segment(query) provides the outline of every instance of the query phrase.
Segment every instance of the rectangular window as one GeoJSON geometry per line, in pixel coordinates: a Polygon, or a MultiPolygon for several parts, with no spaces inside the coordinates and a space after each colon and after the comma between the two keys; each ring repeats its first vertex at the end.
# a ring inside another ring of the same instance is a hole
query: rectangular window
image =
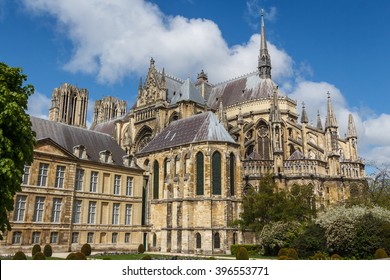
{"type": "Polygon", "coordinates": [[[61,207],[62,203],[62,199],[60,198],[55,198],[53,199],[52,214],[52,223],[59,223],[60,221],[61,207]]]}
{"type": "Polygon", "coordinates": [[[89,201],[88,216],[88,224],[93,224],[95,223],[96,209],[96,202],[92,201],[90,203],[89,201]]]}
{"type": "Polygon", "coordinates": [[[84,171],[85,170],[80,169],[76,169],[75,182],[75,190],[80,191],[82,191],[83,187],[84,171]]]}
{"type": "Polygon", "coordinates": [[[130,233],[125,233],[125,237],[124,242],[126,243],[130,243],[130,233]]]}
{"type": "Polygon", "coordinates": [[[56,171],[55,188],[63,188],[64,186],[65,168],[65,166],[57,166],[56,171]]]}
{"type": "Polygon", "coordinates": [[[39,165],[38,178],[37,185],[40,186],[46,186],[48,173],[49,165],[50,164],[40,163],[39,165]]]}
{"type": "Polygon", "coordinates": [[[118,233],[112,233],[112,243],[117,243],[118,233]]]}
{"type": "Polygon", "coordinates": [[[44,203],[45,198],[43,197],[36,197],[35,206],[33,221],[36,222],[41,222],[43,221],[44,203]]]}
{"type": "Polygon", "coordinates": [[[132,205],[130,204],[126,204],[125,215],[125,225],[131,225],[132,223],[132,205]]]}
{"type": "Polygon", "coordinates": [[[72,243],[78,243],[78,241],[79,233],[77,232],[73,232],[72,235],[72,243]]]}
{"type": "Polygon", "coordinates": [[[97,192],[98,176],[98,172],[92,171],[91,174],[90,191],[91,192],[97,192]]]}
{"type": "Polygon", "coordinates": [[[126,183],[126,196],[132,196],[133,190],[133,177],[129,177],[128,175],[126,183]]]}
{"type": "Polygon", "coordinates": [[[21,244],[21,236],[22,236],[21,232],[17,231],[18,232],[14,232],[12,238],[12,244],[21,244]]]}
{"type": "Polygon", "coordinates": [[[50,243],[56,244],[57,242],[58,244],[58,232],[51,232],[50,239],[50,243]]]}
{"type": "Polygon", "coordinates": [[[24,221],[24,216],[26,205],[26,200],[27,196],[23,195],[18,195],[16,198],[15,208],[14,212],[14,216],[13,220],[17,222],[21,222],[24,221]]]}
{"type": "Polygon", "coordinates": [[[93,241],[94,233],[92,232],[88,232],[87,237],[87,243],[93,243],[93,241]]]}
{"type": "Polygon", "coordinates": [[[113,206],[112,220],[112,224],[115,225],[119,224],[119,212],[120,204],[118,203],[114,203],[113,206]]]}
{"type": "Polygon", "coordinates": [[[74,204],[73,219],[73,223],[78,224],[81,222],[81,207],[82,201],[80,200],[75,200],[74,204]]]}
{"type": "Polygon", "coordinates": [[[28,185],[29,181],[30,170],[30,166],[24,166],[24,172],[22,176],[22,184],[27,185],[28,185]]]}
{"type": "Polygon", "coordinates": [[[121,177],[120,175],[115,175],[114,180],[114,193],[115,195],[119,195],[120,193],[121,177]]]}
{"type": "Polygon", "coordinates": [[[32,244],[39,244],[40,242],[40,232],[33,232],[32,235],[32,244]]]}

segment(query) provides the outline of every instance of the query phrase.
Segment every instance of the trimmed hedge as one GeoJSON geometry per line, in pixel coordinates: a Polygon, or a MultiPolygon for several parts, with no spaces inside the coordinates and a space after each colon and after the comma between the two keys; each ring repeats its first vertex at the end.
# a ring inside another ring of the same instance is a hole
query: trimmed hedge
{"type": "Polygon", "coordinates": [[[236,256],[238,251],[239,246],[240,247],[244,247],[247,251],[249,256],[258,255],[262,248],[260,245],[252,244],[233,244],[235,245],[231,245],[231,254],[236,256]]]}
{"type": "Polygon", "coordinates": [[[33,257],[33,260],[46,260],[46,259],[45,255],[41,252],[37,252],[33,257]]]}
{"type": "Polygon", "coordinates": [[[143,244],[139,244],[138,249],[138,253],[143,254],[145,251],[144,245],[143,244]]]}
{"type": "Polygon", "coordinates": [[[82,253],[80,252],[73,252],[69,254],[66,258],[66,260],[87,260],[86,256],[82,253]]]}
{"type": "Polygon", "coordinates": [[[46,257],[51,257],[52,255],[52,248],[50,244],[47,244],[44,246],[43,253],[45,256],[46,257]]]}
{"type": "Polygon", "coordinates": [[[92,249],[91,248],[90,244],[86,243],[82,246],[81,250],[81,254],[82,253],[86,256],[90,256],[91,254],[92,249]]]}
{"type": "Polygon", "coordinates": [[[32,253],[31,255],[33,256],[37,253],[42,251],[41,248],[42,247],[38,244],[35,244],[32,248],[32,253]]]}
{"type": "Polygon", "coordinates": [[[377,249],[375,252],[374,257],[375,259],[379,259],[388,258],[389,257],[385,250],[383,248],[379,248],[381,249],[377,249]]]}
{"type": "Polygon", "coordinates": [[[13,260],[27,260],[27,258],[25,254],[23,253],[25,252],[19,251],[18,252],[17,251],[13,257],[13,260]]]}
{"type": "Polygon", "coordinates": [[[239,247],[237,251],[236,258],[238,260],[249,260],[249,256],[248,252],[246,248],[241,246],[242,247],[239,247]]]}
{"type": "Polygon", "coordinates": [[[140,259],[143,260],[152,260],[151,256],[149,255],[145,255],[140,259]]]}

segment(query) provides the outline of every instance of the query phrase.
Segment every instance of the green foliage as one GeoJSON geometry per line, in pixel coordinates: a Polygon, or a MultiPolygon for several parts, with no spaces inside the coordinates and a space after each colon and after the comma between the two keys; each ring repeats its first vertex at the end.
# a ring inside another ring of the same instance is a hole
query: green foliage
{"type": "Polygon", "coordinates": [[[21,191],[22,176],[25,164],[31,164],[33,157],[33,147],[35,144],[35,137],[31,127],[30,117],[26,114],[28,97],[35,91],[32,85],[22,85],[27,79],[26,75],[22,73],[22,69],[10,67],[4,63],[0,62],[0,183],[0,240],[3,240],[3,234],[6,230],[11,231],[11,227],[8,218],[9,211],[12,211],[14,206],[14,197],[17,192],[21,191]]]}
{"type": "Polygon", "coordinates": [[[13,257],[13,260],[27,260],[27,258],[25,254],[23,253],[25,252],[19,251],[18,252],[17,251],[13,257]]]}
{"type": "Polygon", "coordinates": [[[277,257],[278,255],[278,257],[283,256],[287,256],[288,252],[288,248],[282,248],[280,249],[279,250],[277,257]]]}
{"type": "Polygon", "coordinates": [[[342,260],[342,257],[338,254],[335,254],[331,255],[331,260],[342,260]]]}
{"type": "Polygon", "coordinates": [[[300,259],[299,258],[297,251],[293,248],[289,248],[287,254],[287,256],[291,259],[296,260],[300,259]]]}
{"type": "Polygon", "coordinates": [[[85,260],[87,259],[85,255],[83,253],[79,252],[73,252],[67,255],[66,260],[85,260]]]}
{"type": "Polygon", "coordinates": [[[270,175],[260,180],[259,190],[249,189],[243,200],[243,210],[238,221],[234,221],[243,229],[249,229],[254,230],[259,233],[263,228],[266,225],[270,223],[295,221],[302,222],[309,220],[315,215],[314,199],[314,195],[312,187],[304,185],[293,185],[290,192],[278,189],[274,181],[273,177],[270,175]]]}
{"type": "Polygon", "coordinates": [[[242,247],[239,247],[237,251],[236,258],[238,260],[249,260],[249,257],[248,252],[246,248],[241,246],[242,247]]]}
{"type": "Polygon", "coordinates": [[[278,257],[278,260],[290,260],[290,258],[289,257],[285,255],[282,255],[278,257]]]}
{"type": "Polygon", "coordinates": [[[139,244],[138,249],[138,253],[143,254],[145,251],[144,245],[143,244],[139,244]]]}
{"type": "Polygon", "coordinates": [[[41,252],[37,252],[37,253],[33,255],[33,260],[44,260],[46,259],[45,255],[41,252]]]}
{"type": "Polygon", "coordinates": [[[304,227],[303,231],[300,232],[297,237],[292,243],[292,246],[297,249],[301,257],[307,259],[311,256],[313,256],[316,252],[321,251],[327,251],[325,232],[324,228],[319,225],[314,223],[310,223],[304,227]]]}
{"type": "Polygon", "coordinates": [[[210,257],[206,260],[216,260],[216,258],[212,257],[210,257]]]}
{"type": "Polygon", "coordinates": [[[38,244],[35,244],[32,248],[32,256],[33,256],[37,253],[42,251],[41,248],[42,247],[38,244]]]}
{"type": "Polygon", "coordinates": [[[82,246],[81,250],[81,254],[82,253],[86,256],[90,256],[91,254],[92,249],[91,248],[90,244],[86,243],[82,246]]]}
{"type": "Polygon", "coordinates": [[[317,252],[318,253],[314,253],[316,254],[310,258],[313,260],[327,260],[328,258],[326,253],[321,252],[317,252]]]}
{"type": "Polygon", "coordinates": [[[147,254],[145,255],[140,259],[143,260],[152,260],[151,256],[147,254]]]}
{"type": "Polygon", "coordinates": [[[380,248],[376,250],[374,256],[375,259],[380,259],[387,258],[389,257],[387,253],[383,248],[380,248]]]}
{"type": "Polygon", "coordinates": [[[46,257],[51,257],[52,255],[52,248],[50,244],[46,244],[44,247],[44,248],[43,252],[46,257]]]}
{"type": "Polygon", "coordinates": [[[259,254],[262,248],[261,245],[251,244],[233,244],[235,245],[231,245],[231,253],[232,255],[236,255],[239,248],[242,247],[246,248],[247,251],[249,256],[253,256],[259,254]]]}

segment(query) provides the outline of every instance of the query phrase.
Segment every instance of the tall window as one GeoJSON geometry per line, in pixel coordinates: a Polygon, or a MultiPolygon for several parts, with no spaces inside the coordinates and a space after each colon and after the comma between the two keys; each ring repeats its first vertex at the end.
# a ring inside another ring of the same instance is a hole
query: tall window
{"type": "Polygon", "coordinates": [[[200,152],[198,152],[196,156],[196,195],[203,195],[204,193],[204,157],[202,153],[200,152]]]}
{"type": "Polygon", "coordinates": [[[73,232],[72,235],[72,243],[78,243],[79,232],[73,232]]]}
{"type": "Polygon", "coordinates": [[[73,223],[77,224],[81,222],[81,207],[82,201],[80,200],[75,200],[74,204],[73,219],[73,223]]]}
{"type": "Polygon", "coordinates": [[[62,203],[62,199],[60,198],[55,198],[53,199],[52,214],[52,222],[55,223],[59,223],[60,221],[61,207],[62,203]]]}
{"type": "Polygon", "coordinates": [[[117,243],[118,233],[112,233],[112,243],[117,243]]]}
{"type": "Polygon", "coordinates": [[[130,233],[125,233],[124,243],[130,243],[130,233]]]}
{"type": "Polygon", "coordinates": [[[196,233],[196,237],[195,235],[196,241],[196,249],[200,249],[202,246],[201,236],[200,233],[196,233]]]}
{"type": "Polygon", "coordinates": [[[97,192],[98,176],[98,172],[92,171],[91,174],[90,191],[91,192],[97,192]]]}
{"type": "Polygon", "coordinates": [[[221,195],[221,155],[219,152],[215,152],[212,157],[212,194],[215,195],[221,195]]]}
{"type": "Polygon", "coordinates": [[[215,249],[219,249],[220,247],[220,236],[218,232],[214,234],[214,238],[213,242],[214,240],[213,244],[215,249]]]}
{"type": "Polygon", "coordinates": [[[93,224],[95,223],[96,209],[96,203],[95,201],[91,201],[90,203],[89,201],[88,216],[88,224],[93,224]]]}
{"type": "Polygon", "coordinates": [[[230,156],[230,189],[230,195],[233,196],[235,195],[235,157],[233,153],[231,153],[230,156]]]}
{"type": "Polygon", "coordinates": [[[65,168],[65,166],[57,166],[56,171],[55,188],[63,188],[64,186],[65,168]]]}
{"type": "Polygon", "coordinates": [[[23,195],[17,195],[16,200],[13,220],[17,222],[25,221],[24,220],[24,216],[26,205],[26,200],[27,196],[23,195]]]}
{"type": "Polygon", "coordinates": [[[36,197],[35,206],[33,221],[36,222],[41,222],[43,221],[44,203],[45,198],[43,197],[36,197]]]}
{"type": "Polygon", "coordinates": [[[51,232],[50,239],[50,243],[52,243],[56,244],[58,241],[58,232],[51,232]]]}
{"type": "Polygon", "coordinates": [[[167,176],[168,174],[168,161],[167,157],[164,161],[164,178],[163,176],[164,180],[167,176]]]}
{"type": "Polygon", "coordinates": [[[46,186],[47,181],[48,171],[49,165],[44,163],[40,163],[39,167],[38,176],[38,180],[37,185],[40,186],[46,186]]]}
{"type": "Polygon", "coordinates": [[[115,225],[119,224],[119,216],[120,204],[118,203],[114,203],[113,205],[112,220],[112,224],[115,225]]]}
{"type": "Polygon", "coordinates": [[[24,172],[22,176],[22,184],[27,185],[29,183],[30,167],[31,166],[24,166],[24,172]]]}
{"type": "Polygon", "coordinates": [[[114,180],[114,193],[115,195],[119,195],[120,193],[121,177],[120,175],[115,175],[114,180]]]}
{"type": "Polygon", "coordinates": [[[21,244],[21,239],[22,235],[20,231],[15,231],[17,232],[13,232],[12,240],[12,244],[21,244]]]}
{"type": "Polygon", "coordinates": [[[80,191],[83,189],[84,170],[82,169],[76,169],[75,182],[75,190],[80,191]]]}
{"type": "Polygon", "coordinates": [[[133,190],[133,177],[127,176],[126,187],[126,196],[132,196],[133,190]]]}
{"type": "Polygon", "coordinates": [[[132,205],[130,204],[126,204],[125,215],[125,224],[127,225],[131,225],[132,221],[132,205]]]}
{"type": "Polygon", "coordinates": [[[40,232],[33,232],[32,235],[32,244],[39,244],[40,242],[40,232]]]}
{"type": "Polygon", "coordinates": [[[159,165],[157,161],[154,162],[153,175],[153,199],[158,199],[159,197],[159,165]]]}
{"type": "Polygon", "coordinates": [[[87,243],[93,243],[93,241],[94,233],[92,232],[88,232],[87,235],[87,243]]]}

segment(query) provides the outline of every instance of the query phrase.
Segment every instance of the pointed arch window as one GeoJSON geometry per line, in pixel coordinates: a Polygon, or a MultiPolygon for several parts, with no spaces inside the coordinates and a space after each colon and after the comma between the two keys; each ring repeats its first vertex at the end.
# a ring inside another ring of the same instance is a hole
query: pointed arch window
{"type": "Polygon", "coordinates": [[[168,170],[168,160],[169,159],[165,158],[164,163],[164,180],[167,176],[169,171],[168,170]]]}
{"type": "Polygon", "coordinates": [[[204,193],[204,155],[200,152],[198,152],[196,156],[196,195],[203,195],[204,193]]]}
{"type": "Polygon", "coordinates": [[[219,152],[215,152],[212,156],[212,194],[215,195],[221,195],[221,155],[219,152]]]}
{"type": "Polygon", "coordinates": [[[158,199],[159,197],[159,165],[157,161],[154,162],[153,173],[153,199],[158,199]]]}
{"type": "Polygon", "coordinates": [[[196,233],[195,240],[196,238],[196,249],[201,249],[202,245],[202,242],[200,233],[196,233]]]}
{"type": "Polygon", "coordinates": [[[214,238],[213,238],[214,240],[213,241],[214,249],[220,249],[220,236],[218,232],[214,234],[214,238]]]}
{"type": "Polygon", "coordinates": [[[269,132],[269,128],[267,124],[263,121],[261,121],[258,127],[258,153],[260,157],[260,159],[269,160],[270,158],[270,145],[269,132]]]}
{"type": "Polygon", "coordinates": [[[230,170],[230,195],[233,196],[235,195],[235,161],[235,157],[233,153],[231,153],[230,156],[230,162],[229,166],[230,170]]]}

